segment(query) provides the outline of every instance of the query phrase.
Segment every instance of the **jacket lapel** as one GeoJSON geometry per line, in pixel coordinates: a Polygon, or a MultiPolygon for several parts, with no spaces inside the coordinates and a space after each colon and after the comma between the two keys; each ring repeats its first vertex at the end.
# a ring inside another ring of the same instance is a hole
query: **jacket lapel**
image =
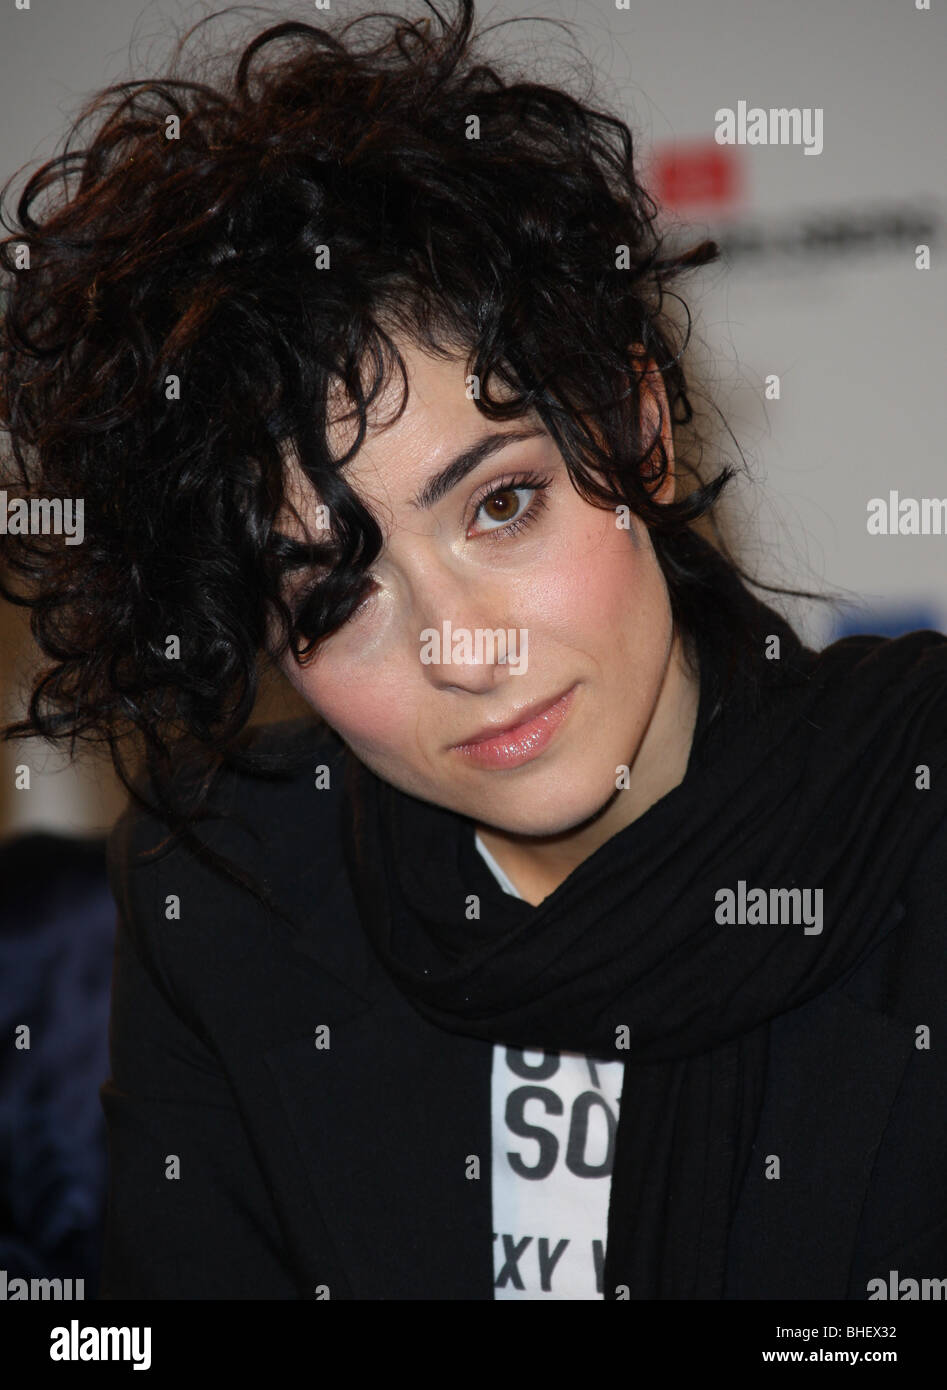
{"type": "Polygon", "coordinates": [[[492,1045],[436,1030],[399,999],[391,995],[332,1024],[330,1049],[316,1049],[312,1035],[272,1048],[266,1056],[323,1217],[356,1299],[493,1299],[490,1102],[492,1045]]]}
{"type": "Polygon", "coordinates": [[[307,1009],[330,1024],[329,1048],[315,1047],[313,1029],[264,1053],[317,1204],[354,1296],[359,1299],[493,1299],[490,1099],[492,1044],[436,1029],[411,1007],[382,968],[360,926],[342,855],[295,857],[295,871],[283,880],[299,926],[292,947],[317,964],[323,985],[314,982],[307,1009]]]}
{"type": "Polygon", "coordinates": [[[836,990],[775,1021],[771,1029],[767,1097],[730,1241],[726,1298],[785,1299],[867,1297],[866,1291],[848,1288],[859,1223],[875,1159],[902,1077],[914,1050],[914,1026],[894,1019],[836,990]],[[774,1157],[779,1159],[779,1177],[767,1176],[767,1166],[772,1174],[774,1157]]]}

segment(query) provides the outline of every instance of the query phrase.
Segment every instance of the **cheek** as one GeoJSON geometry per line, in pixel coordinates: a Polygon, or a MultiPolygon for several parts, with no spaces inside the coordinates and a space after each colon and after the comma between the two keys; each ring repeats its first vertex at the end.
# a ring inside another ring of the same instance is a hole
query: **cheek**
{"type": "Polygon", "coordinates": [[[631,644],[655,625],[655,616],[660,612],[665,585],[645,528],[634,532],[616,527],[613,514],[582,505],[556,545],[548,547],[538,563],[524,579],[517,607],[535,624],[537,639],[544,633],[570,647],[591,652],[604,645],[616,651],[631,644]]]}
{"type": "Polygon", "coordinates": [[[283,666],[284,673],[302,697],[356,752],[381,757],[391,747],[410,746],[414,739],[415,722],[410,713],[412,706],[406,694],[380,682],[376,671],[370,676],[353,668],[351,663],[333,662],[325,652],[317,664],[308,669],[300,667],[291,661],[283,666]]]}

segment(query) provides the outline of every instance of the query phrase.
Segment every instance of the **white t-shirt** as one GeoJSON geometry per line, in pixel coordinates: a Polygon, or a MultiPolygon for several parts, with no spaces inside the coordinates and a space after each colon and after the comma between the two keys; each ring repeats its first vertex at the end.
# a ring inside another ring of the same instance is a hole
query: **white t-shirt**
{"type": "MultiPolygon", "coordinates": [[[[494,1243],[494,1299],[603,1299],[602,1277],[612,1165],[624,1066],[622,1061],[603,1062],[577,1053],[526,1051],[496,1045],[493,1050],[491,1094],[492,1188],[494,1243]]],[[[474,844],[505,892],[521,896],[477,835],[474,844]]]]}

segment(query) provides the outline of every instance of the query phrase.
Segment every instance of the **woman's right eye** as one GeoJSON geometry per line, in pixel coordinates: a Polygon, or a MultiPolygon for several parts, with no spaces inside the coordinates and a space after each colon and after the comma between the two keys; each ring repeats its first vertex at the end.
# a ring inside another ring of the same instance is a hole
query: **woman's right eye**
{"type": "Polygon", "coordinates": [[[377,582],[372,581],[371,585],[356,607],[352,611],[346,621],[350,622],[360,613],[365,609],[380,587],[377,582]]]}
{"type": "MultiPolygon", "coordinates": [[[[319,578],[301,583],[292,590],[288,605],[292,614],[294,622],[298,621],[302,611],[308,599],[318,585],[319,578]]],[[[337,627],[344,627],[350,623],[366,608],[380,586],[374,580],[365,594],[356,606],[337,627]]]]}

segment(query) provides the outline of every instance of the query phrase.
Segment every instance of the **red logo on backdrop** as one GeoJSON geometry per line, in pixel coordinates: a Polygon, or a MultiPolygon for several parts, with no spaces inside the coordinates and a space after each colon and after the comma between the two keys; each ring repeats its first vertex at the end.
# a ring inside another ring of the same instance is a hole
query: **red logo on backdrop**
{"type": "Polygon", "coordinates": [[[736,147],[718,145],[714,140],[657,146],[651,155],[650,190],[658,202],[666,207],[687,208],[697,204],[725,208],[736,204],[742,192],[741,165],[736,147]]]}

